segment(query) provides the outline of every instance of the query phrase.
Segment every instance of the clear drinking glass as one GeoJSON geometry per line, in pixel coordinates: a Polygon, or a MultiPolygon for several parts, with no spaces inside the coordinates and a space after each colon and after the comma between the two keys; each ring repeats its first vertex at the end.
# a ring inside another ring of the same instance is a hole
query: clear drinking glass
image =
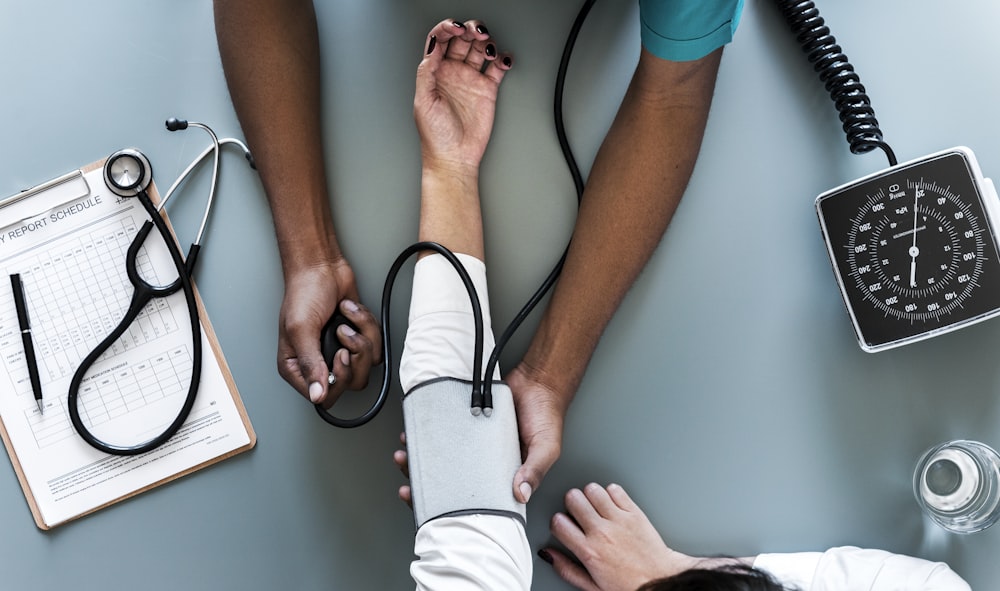
{"type": "Polygon", "coordinates": [[[955,533],[972,533],[984,530],[994,524],[1000,517],[1000,456],[994,449],[980,442],[967,440],[954,440],[932,447],[921,456],[914,471],[913,486],[917,501],[926,515],[942,527],[955,533]]]}

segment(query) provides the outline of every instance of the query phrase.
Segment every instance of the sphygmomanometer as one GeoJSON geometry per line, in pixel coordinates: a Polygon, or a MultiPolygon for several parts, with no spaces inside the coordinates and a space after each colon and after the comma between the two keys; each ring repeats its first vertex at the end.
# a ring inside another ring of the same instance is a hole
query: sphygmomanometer
{"type": "Polygon", "coordinates": [[[992,181],[984,176],[971,149],[964,147],[951,148],[901,163],[884,140],[864,86],[814,5],[810,1],[775,0],[837,107],[852,153],[860,154],[879,149],[885,153],[891,166],[818,195],[815,204],[828,254],[861,349],[873,353],[954,331],[1000,314],[1000,259],[995,228],[1000,221],[1000,204],[992,181]]]}

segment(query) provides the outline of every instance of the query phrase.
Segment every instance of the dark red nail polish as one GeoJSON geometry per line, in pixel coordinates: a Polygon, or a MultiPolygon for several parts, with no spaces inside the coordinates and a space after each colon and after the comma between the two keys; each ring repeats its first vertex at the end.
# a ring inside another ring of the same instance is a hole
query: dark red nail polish
{"type": "Polygon", "coordinates": [[[550,553],[546,549],[542,549],[537,552],[538,556],[547,563],[551,565],[553,564],[553,559],[550,553]]]}
{"type": "Polygon", "coordinates": [[[494,45],[492,44],[488,44],[485,48],[485,52],[486,56],[491,57],[495,57],[496,55],[496,50],[494,45]]]}
{"type": "Polygon", "coordinates": [[[436,36],[431,36],[428,45],[426,52],[427,56],[433,52],[436,45],[436,36]]]}
{"type": "Polygon", "coordinates": [[[477,25],[476,30],[479,33],[484,35],[488,35],[489,33],[488,29],[485,26],[481,25],[477,25]]]}
{"type": "Polygon", "coordinates": [[[457,28],[464,28],[465,24],[459,21],[453,21],[453,26],[457,28]]]}
{"type": "Polygon", "coordinates": [[[508,57],[504,57],[502,61],[505,66],[510,67],[511,67],[512,63],[512,60],[508,57]]]}

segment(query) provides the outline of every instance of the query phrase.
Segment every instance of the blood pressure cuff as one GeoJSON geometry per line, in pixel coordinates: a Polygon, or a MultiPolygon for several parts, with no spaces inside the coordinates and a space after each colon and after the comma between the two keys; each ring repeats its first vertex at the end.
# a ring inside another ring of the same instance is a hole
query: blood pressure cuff
{"type": "Polygon", "coordinates": [[[493,410],[490,417],[483,414],[476,416],[471,413],[471,382],[452,378],[440,378],[421,383],[409,391],[403,398],[403,412],[410,479],[415,522],[418,529],[425,523],[439,517],[469,514],[492,514],[512,516],[525,523],[525,506],[514,498],[512,488],[514,475],[521,464],[517,425],[511,391],[506,384],[497,381],[492,384],[493,410]]]}

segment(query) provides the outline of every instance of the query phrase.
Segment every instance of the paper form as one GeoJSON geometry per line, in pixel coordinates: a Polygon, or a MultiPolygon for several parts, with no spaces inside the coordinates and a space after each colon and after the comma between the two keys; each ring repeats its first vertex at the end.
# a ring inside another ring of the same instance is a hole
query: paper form
{"type": "MultiPolygon", "coordinates": [[[[224,362],[217,358],[207,334],[202,330],[202,372],[196,403],[183,427],[171,440],[153,451],[135,457],[109,456],[87,445],[72,428],[67,408],[68,385],[81,360],[122,320],[134,290],[126,275],[125,256],[131,240],[148,216],[136,198],[121,198],[107,190],[100,167],[83,175],[84,191],[60,190],[71,199],[38,199],[47,209],[23,219],[24,204],[13,214],[0,209],[0,270],[4,274],[21,273],[44,396],[44,413],[40,413],[33,397],[11,290],[0,288],[0,415],[30,502],[33,496],[40,528],[59,524],[253,444],[254,437],[235,390],[227,383],[224,362]]],[[[81,418],[96,437],[115,445],[133,445],[149,441],[173,421],[186,396],[192,372],[191,328],[184,294],[180,291],[170,296],[151,300],[130,327],[94,364],[80,385],[78,402],[81,418]]],[[[153,285],[167,285],[176,278],[176,270],[156,229],[149,234],[137,260],[140,275],[153,285]]]]}

